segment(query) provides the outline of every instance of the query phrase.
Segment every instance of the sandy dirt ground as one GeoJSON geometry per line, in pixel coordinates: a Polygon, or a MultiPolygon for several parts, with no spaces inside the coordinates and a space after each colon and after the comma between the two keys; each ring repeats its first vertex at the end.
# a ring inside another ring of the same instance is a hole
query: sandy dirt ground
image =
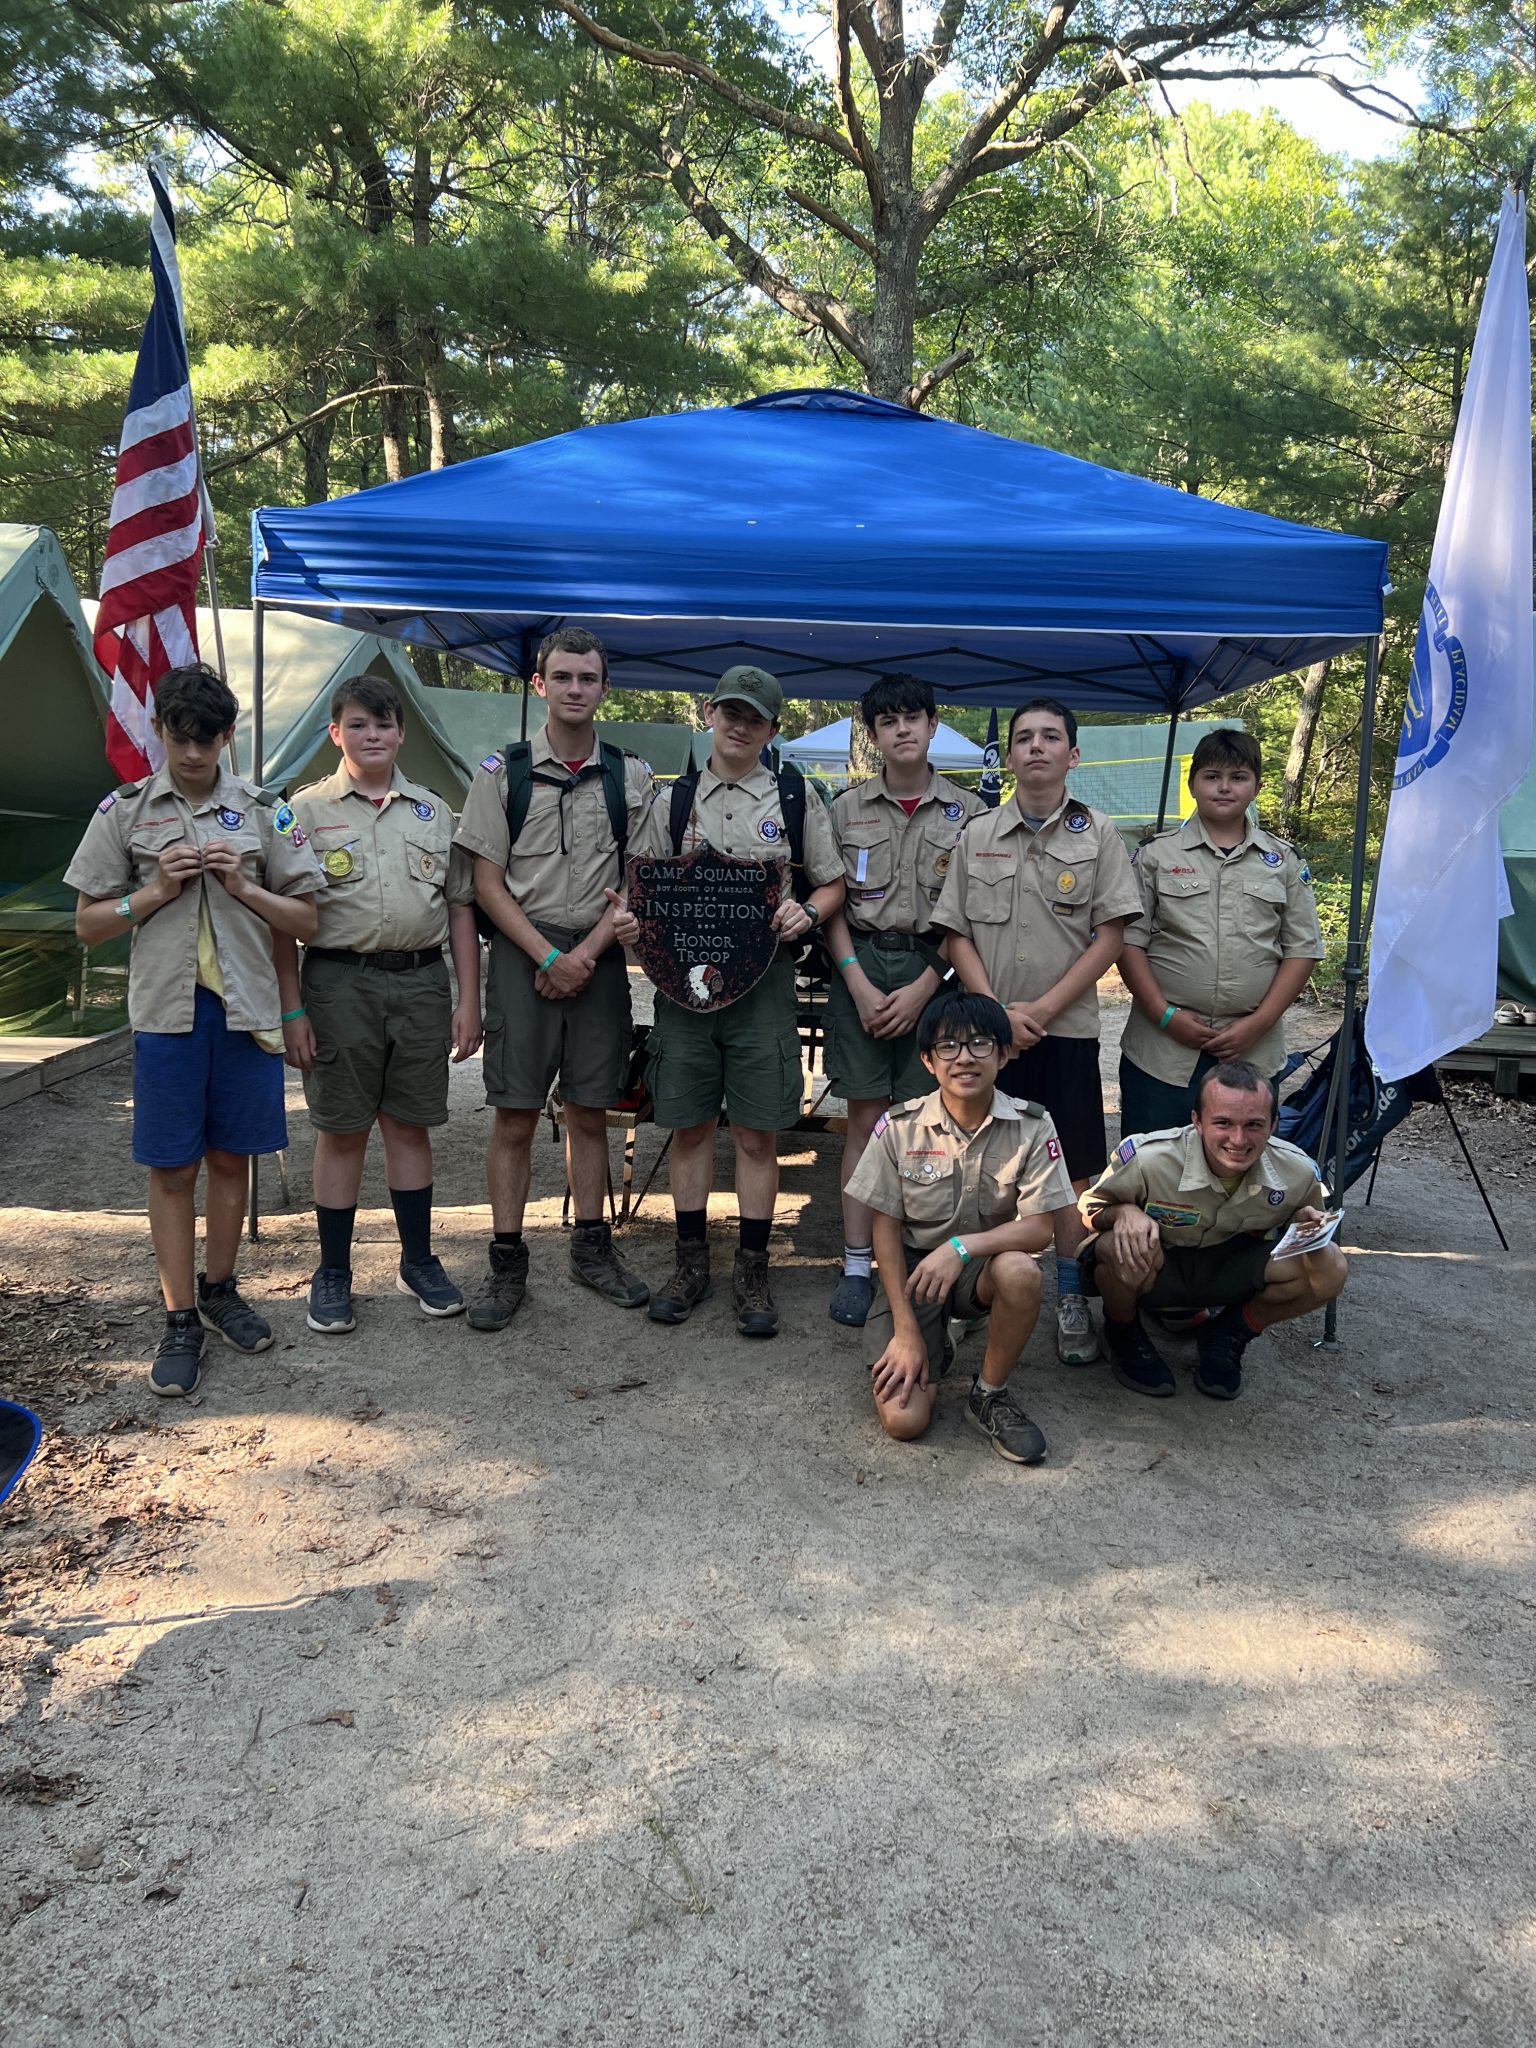
{"type": "MultiPolygon", "coordinates": [[[[313,1240],[303,1209],[273,1214],[243,1270],[279,1341],[255,1361],[219,1351],[195,1408],[154,1400],[143,1376],[159,1323],[121,1063],[5,1112],[0,1389],[39,1408],[49,1431],[33,1474],[0,1515],[0,1932],[7,2048],[477,2047],[481,2044],[1016,2044],[1526,2044],[1536,2035],[1536,1916],[1530,1812],[1536,1588],[1530,1376],[1536,1119],[1464,1090],[1469,1132],[1514,1246],[1503,1256],[1434,1110],[1391,1143],[1371,1210],[1354,1195],[1340,1350],[1314,1349],[1318,1325],[1289,1326],[1254,1347],[1240,1403],[1139,1400],[1099,1368],[1066,1371],[1037,1332],[1018,1382],[1052,1449],[1031,1472],[999,1462],[962,1422],[965,1351],[924,1444],[890,1445],[876,1431],[855,1340],[824,1316],[840,1241],[835,1141],[788,1139],[775,1259],[784,1335],[743,1343],[720,1296],[677,1332],[606,1306],[567,1278],[556,1149],[537,1146],[531,1299],[505,1339],[429,1322],[391,1290],[395,1248],[382,1180],[371,1164],[358,1243],[359,1331],[325,1341],[302,1322],[313,1240]]],[[[440,1251],[467,1283],[485,1256],[478,1062],[461,1074],[439,1159],[440,1251]]],[[[653,1282],[668,1271],[667,1207],[654,1193],[624,1241],[653,1282]]],[[[716,1271],[729,1268],[731,1203],[715,1198],[716,1271]]],[[[302,1201],[311,1141],[295,1113],[293,1171],[302,1201]]]]}

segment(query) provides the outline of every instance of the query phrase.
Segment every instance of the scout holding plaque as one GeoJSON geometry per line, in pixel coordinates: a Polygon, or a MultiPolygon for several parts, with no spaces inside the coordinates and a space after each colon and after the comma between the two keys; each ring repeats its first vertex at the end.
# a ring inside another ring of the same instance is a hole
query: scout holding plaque
{"type": "MultiPolygon", "coordinates": [[[[823,804],[806,800],[803,778],[764,769],[759,756],[778,726],[784,696],[776,679],[757,667],[736,666],[723,675],[707,707],[713,743],[709,764],[696,776],[683,777],[652,808],[630,850],[653,868],[653,898],[669,856],[710,852],[732,858],[682,869],[664,887],[680,895],[691,883],[723,907],[729,869],[739,862],[765,863],[779,871],[780,894],[765,923],[778,945],[758,979],[733,957],[754,943],[728,932],[712,958],[659,958],[656,971],[678,984],[678,1000],[659,987],[648,1056],[648,1080],[657,1122],[672,1129],[671,1182],[678,1234],[676,1271],[649,1306],[652,1320],[680,1324],[711,1291],[706,1224],[716,1130],[723,1101],[734,1141],[741,1238],[732,1278],[737,1327],[746,1336],[774,1336],[780,1319],[769,1288],[769,1238],[778,1185],[777,1134],[800,1115],[802,1078],[790,944],[818,926],[843,899],[842,865],[823,804]],[[785,868],[801,868],[808,898],[798,901],[785,868]],[[715,997],[736,986],[742,992],[716,1006],[715,997]]],[[[632,947],[640,943],[639,919],[614,895],[619,940],[632,947]]],[[[748,912],[770,900],[744,895],[729,899],[748,912]]],[[[760,920],[754,915],[733,915],[729,922],[756,931],[760,920]]],[[[668,921],[679,934],[685,930],[683,912],[674,909],[668,921]]],[[[702,938],[705,920],[694,915],[691,929],[702,938]]]]}

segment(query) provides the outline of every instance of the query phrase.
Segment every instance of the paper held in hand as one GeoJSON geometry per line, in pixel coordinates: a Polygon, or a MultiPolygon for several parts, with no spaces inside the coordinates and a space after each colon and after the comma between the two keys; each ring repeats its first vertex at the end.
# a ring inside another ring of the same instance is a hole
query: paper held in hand
{"type": "Polygon", "coordinates": [[[1291,1223],[1269,1254],[1271,1260],[1286,1259],[1316,1251],[1331,1242],[1337,1233],[1345,1212],[1341,1209],[1323,1213],[1319,1221],[1306,1224],[1291,1223]]]}

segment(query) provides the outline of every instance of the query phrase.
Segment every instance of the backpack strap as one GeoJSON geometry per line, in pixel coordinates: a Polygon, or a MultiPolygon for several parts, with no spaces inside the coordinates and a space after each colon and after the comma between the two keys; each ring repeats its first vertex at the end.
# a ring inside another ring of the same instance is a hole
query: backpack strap
{"type": "MultiPolygon", "coordinates": [[[[502,751],[506,776],[505,803],[510,842],[515,844],[528,815],[535,781],[546,781],[556,787],[567,787],[567,778],[560,775],[541,775],[533,768],[531,743],[527,741],[510,742],[502,751]]],[[[605,742],[599,742],[600,772],[611,830],[616,846],[621,887],[628,845],[628,817],[624,750],[605,742]]]]}
{"type": "Polygon", "coordinates": [[[531,802],[533,779],[531,742],[523,740],[508,743],[502,750],[505,778],[504,800],[510,842],[515,844],[526,820],[531,802]]]}
{"type": "Polygon", "coordinates": [[[671,851],[674,857],[681,853],[683,840],[692,810],[699,780],[699,771],[693,770],[674,781],[670,794],[669,835],[671,851]]]}
{"type": "Polygon", "coordinates": [[[799,770],[792,767],[782,767],[776,772],[781,811],[790,848],[792,875],[797,896],[803,903],[809,892],[805,864],[805,828],[807,796],[805,778],[799,770]]]}
{"type": "Polygon", "coordinates": [[[625,770],[625,751],[606,742],[600,742],[601,768],[611,830],[617,850],[618,870],[618,889],[624,887],[628,838],[628,818],[625,770]]]}

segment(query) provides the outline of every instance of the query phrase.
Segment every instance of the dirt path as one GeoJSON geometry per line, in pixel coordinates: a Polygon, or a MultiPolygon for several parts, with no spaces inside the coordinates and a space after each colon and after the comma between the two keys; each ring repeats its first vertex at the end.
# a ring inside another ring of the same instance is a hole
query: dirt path
{"type": "MultiPolygon", "coordinates": [[[[852,1338],[824,1318],[839,1236],[833,1143],[789,1153],[776,1251],[785,1336],[744,1345],[718,1299],[678,1333],[596,1303],[565,1278],[556,1151],[537,1147],[533,1296],[507,1341],[428,1323],[391,1291],[393,1226],[378,1205],[361,1216],[359,1333],[325,1342],[302,1326],[311,1241],[303,1213],[274,1217],[246,1272],[280,1328],[277,1348],[254,1362],[221,1353],[195,1410],[154,1401],[144,1385],[152,1278],[120,1065],[6,1112],[1,1389],[39,1406],[50,1431],[37,1467],[0,1518],[11,1605],[0,1642],[0,1908],[10,2048],[476,2047],[480,2044],[1113,2044],[1525,2044],[1536,2030],[1531,1831],[1533,1505],[1530,1377],[1536,1125],[1528,1111],[1471,1125],[1515,1250],[1503,1257],[1431,1111],[1391,1146],[1372,1210],[1352,1209],[1343,1350],[1315,1351],[1311,1326],[1265,1340],[1238,1405],[1137,1400],[1099,1369],[1066,1372],[1036,1335],[1020,1383],[1052,1450],[1037,1472],[1007,1469],[962,1425],[959,1371],[921,1448],[879,1440],[852,1338]]],[[[444,1258],[466,1279],[484,1256],[478,1068],[460,1077],[438,1179],[444,1258]]],[[[642,1272],[667,1270],[666,1206],[653,1197],[628,1240],[642,1272]]],[[[304,1186],[309,1142],[296,1116],[294,1170],[304,1186]]]]}

